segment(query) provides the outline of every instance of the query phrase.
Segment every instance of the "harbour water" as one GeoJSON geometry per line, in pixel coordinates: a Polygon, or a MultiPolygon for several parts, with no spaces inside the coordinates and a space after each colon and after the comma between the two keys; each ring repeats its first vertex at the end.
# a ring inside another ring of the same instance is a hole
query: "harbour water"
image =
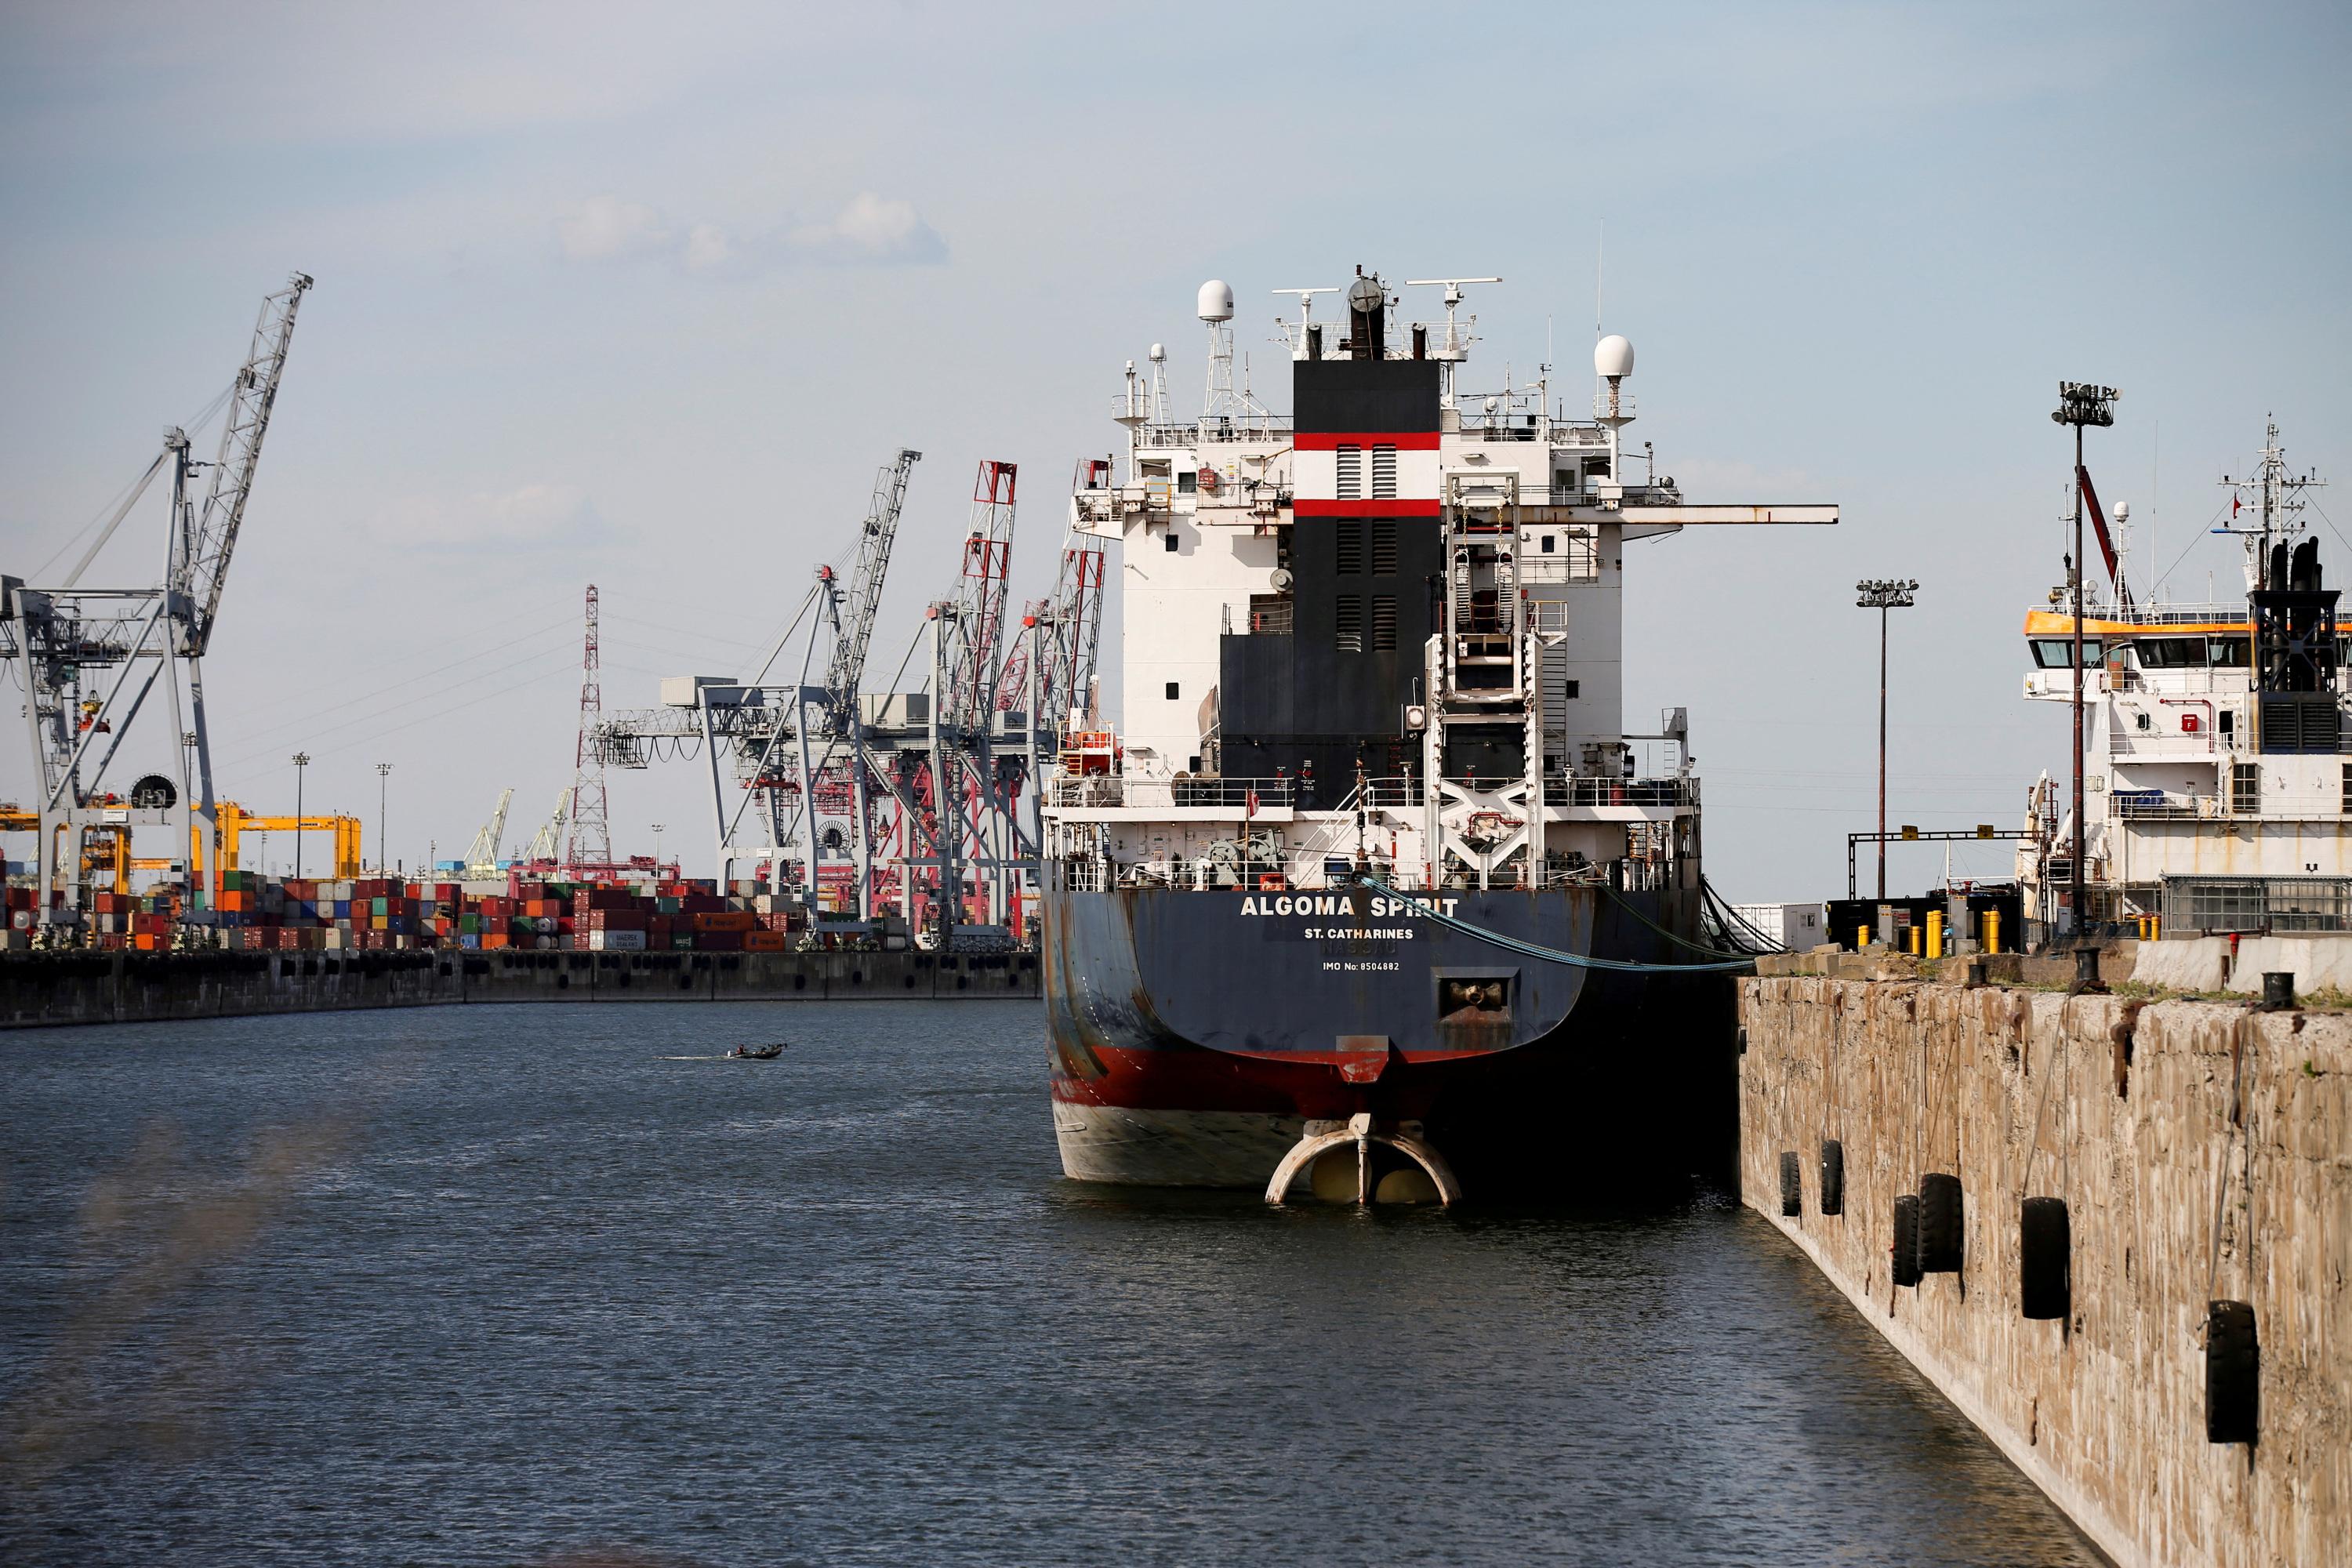
{"type": "Polygon", "coordinates": [[[469,1006],[31,1032],[0,1038],[0,1558],[12,1563],[888,1563],[1322,1562],[2050,1564],[2095,1562],[2073,1529],[1762,1220],[1712,1194],[1662,1210],[1269,1211],[1249,1195],[1079,1187],[1058,1175],[1034,1002],[469,1006]],[[776,1063],[714,1060],[735,1042],[790,1038],[776,1063]]]}

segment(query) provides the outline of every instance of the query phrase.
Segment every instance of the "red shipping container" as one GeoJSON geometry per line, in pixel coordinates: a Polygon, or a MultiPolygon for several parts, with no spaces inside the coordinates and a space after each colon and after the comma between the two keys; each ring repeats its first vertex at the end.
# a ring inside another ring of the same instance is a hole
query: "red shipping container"
{"type": "Polygon", "coordinates": [[[695,951],[740,951],[743,946],[745,932],[739,930],[697,931],[693,939],[695,951]]]}

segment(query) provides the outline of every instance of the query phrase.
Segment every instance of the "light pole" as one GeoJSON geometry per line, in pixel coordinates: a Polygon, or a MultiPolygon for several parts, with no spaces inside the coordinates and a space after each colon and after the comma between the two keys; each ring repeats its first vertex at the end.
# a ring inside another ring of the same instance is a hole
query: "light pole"
{"type": "Polygon", "coordinates": [[[301,862],[303,837],[303,783],[305,772],[311,759],[306,752],[299,752],[293,754],[291,760],[297,770],[297,805],[295,832],[296,848],[294,876],[297,880],[301,879],[301,862]]]}
{"type": "Polygon", "coordinates": [[[388,838],[385,829],[387,820],[386,803],[388,796],[388,775],[394,764],[380,762],[376,766],[380,781],[379,849],[379,877],[382,877],[388,864],[388,838]]]}
{"type": "Polygon", "coordinates": [[[1881,610],[1881,656],[1878,715],[1877,861],[1877,898],[1882,900],[1886,897],[1886,850],[1885,829],[1886,809],[1888,644],[1887,612],[1895,607],[1913,607],[1917,580],[1864,580],[1857,584],[1858,606],[1881,610]]]}
{"type": "Polygon", "coordinates": [[[650,825],[654,839],[655,854],[654,858],[657,880],[661,868],[660,850],[660,840],[666,826],[661,823],[656,822],[650,825]]]}
{"type": "Polygon", "coordinates": [[[2082,574],[2084,497],[2086,475],[2083,463],[2083,431],[2085,426],[2112,426],[2114,420],[2112,403],[2120,395],[2116,389],[2089,384],[2060,383],[2060,406],[2052,413],[2053,421],[2074,427],[2075,479],[2072,522],[2074,537],[2068,577],[2072,603],[2073,736],[2072,812],[2070,899],[2073,934],[2079,942],[2086,922],[2084,868],[2084,756],[2085,745],[2084,601],[2082,574]]]}

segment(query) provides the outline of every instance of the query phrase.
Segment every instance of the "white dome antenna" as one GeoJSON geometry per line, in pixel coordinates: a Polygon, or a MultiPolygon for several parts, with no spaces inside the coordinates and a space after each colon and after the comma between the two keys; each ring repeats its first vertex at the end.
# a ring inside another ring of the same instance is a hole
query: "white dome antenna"
{"type": "Polygon", "coordinates": [[[1230,419],[1244,410],[1246,400],[1234,392],[1233,335],[1229,323],[1235,314],[1234,295],[1229,284],[1220,279],[1212,279],[1199,287],[1196,313],[1206,327],[1208,337],[1208,374],[1202,419],[1230,419]]]}
{"type": "Polygon", "coordinates": [[[1607,412],[1599,421],[1609,427],[1610,451],[1610,485],[1621,488],[1624,482],[1621,437],[1622,426],[1635,417],[1624,407],[1622,397],[1622,381],[1633,372],[1635,359],[1633,348],[1629,340],[1617,333],[1601,338],[1594,347],[1594,363],[1596,374],[1607,381],[1607,412]]]}

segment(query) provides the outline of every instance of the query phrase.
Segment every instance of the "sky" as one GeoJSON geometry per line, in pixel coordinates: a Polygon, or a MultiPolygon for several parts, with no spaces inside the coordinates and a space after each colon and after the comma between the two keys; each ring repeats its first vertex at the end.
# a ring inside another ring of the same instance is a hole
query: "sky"
{"type": "MultiPolygon", "coordinates": [[[[1583,396],[1595,308],[1638,349],[1635,426],[1692,500],[1838,501],[1836,529],[1696,530],[1627,548],[1628,727],[1683,705],[1706,790],[1708,874],[1733,899],[1811,900],[1839,892],[1845,834],[1874,825],[1878,624],[1853,604],[1858,577],[1916,577],[1919,602],[1891,623],[1890,822],[2015,826],[2034,774],[2064,767],[2065,711],[2021,700],[2023,613],[2058,582],[2071,437],[2048,417],[2062,378],[2121,387],[2116,425],[2088,440],[2102,499],[2131,504],[2131,575],[2189,599],[2231,589],[2235,551],[2203,533],[2276,417],[2291,464],[2352,481],[2352,22],[2341,7],[2130,5],[1326,6],[600,5],[8,5],[0,14],[0,397],[13,480],[0,494],[0,571],[36,580],[236,369],[260,300],[296,269],[312,275],[205,672],[221,792],[260,812],[294,809],[293,752],[309,753],[304,807],[362,813],[374,858],[380,785],[394,858],[457,857],[510,786],[509,851],[533,832],[573,774],[583,588],[600,587],[605,708],[652,706],[660,675],[740,669],[788,623],[818,562],[845,557],[878,468],[902,445],[921,450],[873,655],[877,685],[952,578],[978,461],[1022,465],[1014,595],[1050,582],[1074,461],[1111,450],[1120,366],[1164,340],[1181,406],[1203,376],[1196,286],[1230,280],[1260,395],[1286,407],[1273,289],[1345,278],[1486,274],[1468,388],[1555,360],[1573,402],[1583,396]]],[[[676,763],[610,776],[614,848],[713,866],[698,768],[676,763]]],[[[92,576],[152,574],[165,518],[151,497],[92,576]]],[[[2352,492],[2316,491],[2323,553],[2352,569],[2352,492]]],[[[32,761],[16,720],[0,728],[0,799],[29,795],[32,761]]],[[[1897,890],[1940,876],[1941,852],[1911,847],[1892,860],[1897,890]]],[[[124,748],[133,771],[166,761],[164,726],[124,748]]],[[[1968,845],[1955,871],[1999,875],[2006,856],[1968,845]]]]}

